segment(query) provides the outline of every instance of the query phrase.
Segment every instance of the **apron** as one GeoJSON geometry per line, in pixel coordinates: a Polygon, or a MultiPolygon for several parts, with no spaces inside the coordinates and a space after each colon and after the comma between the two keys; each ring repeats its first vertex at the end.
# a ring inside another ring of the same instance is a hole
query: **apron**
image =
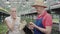
{"type": "MultiPolygon", "coordinates": [[[[38,18],[40,19],[36,19],[36,21],[34,23],[39,27],[44,28],[44,27],[42,23],[43,18],[38,18]]],[[[34,34],[45,34],[39,30],[35,28],[34,28],[33,32],[34,30],[34,34]]]]}

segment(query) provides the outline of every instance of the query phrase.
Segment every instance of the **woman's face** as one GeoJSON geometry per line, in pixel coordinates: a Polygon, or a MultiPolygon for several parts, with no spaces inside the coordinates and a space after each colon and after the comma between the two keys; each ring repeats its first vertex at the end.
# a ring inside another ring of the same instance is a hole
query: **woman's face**
{"type": "Polygon", "coordinates": [[[12,9],[11,10],[10,15],[14,18],[16,18],[17,14],[16,13],[16,9],[14,8],[12,9]]]}

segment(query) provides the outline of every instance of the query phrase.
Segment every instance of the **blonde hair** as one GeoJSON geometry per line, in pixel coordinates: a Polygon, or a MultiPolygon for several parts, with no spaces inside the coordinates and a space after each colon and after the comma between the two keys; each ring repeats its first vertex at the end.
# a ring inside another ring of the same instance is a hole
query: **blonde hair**
{"type": "Polygon", "coordinates": [[[16,8],[15,7],[11,7],[8,13],[10,14],[11,10],[16,10],[16,8]]]}

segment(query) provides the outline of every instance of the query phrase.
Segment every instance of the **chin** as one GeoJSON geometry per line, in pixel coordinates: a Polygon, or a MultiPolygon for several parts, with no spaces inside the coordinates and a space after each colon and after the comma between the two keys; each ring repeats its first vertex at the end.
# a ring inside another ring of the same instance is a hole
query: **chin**
{"type": "Polygon", "coordinates": [[[16,19],[16,17],[13,17],[13,19],[16,19]]]}
{"type": "Polygon", "coordinates": [[[40,14],[42,13],[37,13],[40,14]]]}

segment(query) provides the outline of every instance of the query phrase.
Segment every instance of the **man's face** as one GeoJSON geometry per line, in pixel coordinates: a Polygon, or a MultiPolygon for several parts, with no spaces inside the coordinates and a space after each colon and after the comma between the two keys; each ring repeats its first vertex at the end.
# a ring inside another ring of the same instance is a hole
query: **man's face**
{"type": "Polygon", "coordinates": [[[39,6],[35,7],[38,14],[41,14],[43,12],[44,8],[42,7],[37,7],[39,6]]]}
{"type": "Polygon", "coordinates": [[[14,19],[16,16],[16,8],[12,8],[10,14],[14,19]]]}

